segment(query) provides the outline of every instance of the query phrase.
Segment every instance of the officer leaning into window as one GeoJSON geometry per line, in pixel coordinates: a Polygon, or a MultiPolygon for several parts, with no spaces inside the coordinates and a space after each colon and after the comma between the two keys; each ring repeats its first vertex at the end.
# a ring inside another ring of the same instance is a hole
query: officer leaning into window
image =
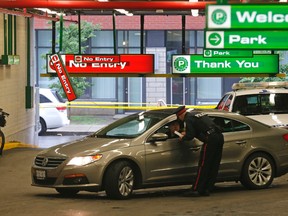
{"type": "Polygon", "coordinates": [[[201,150],[200,158],[198,164],[198,170],[196,180],[193,186],[193,190],[183,195],[186,196],[209,196],[210,192],[213,188],[216,181],[217,176],[222,155],[222,152],[224,141],[223,135],[220,130],[214,122],[209,118],[207,114],[202,112],[196,111],[187,112],[185,106],[181,106],[176,109],[175,113],[180,121],[185,123],[185,132],[181,132],[184,136],[180,139],[183,141],[188,141],[196,138],[203,142],[201,150]]]}

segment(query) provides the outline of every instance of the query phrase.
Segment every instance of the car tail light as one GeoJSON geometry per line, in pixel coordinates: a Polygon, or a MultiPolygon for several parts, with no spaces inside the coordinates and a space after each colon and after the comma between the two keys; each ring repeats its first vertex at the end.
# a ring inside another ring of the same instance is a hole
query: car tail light
{"type": "Polygon", "coordinates": [[[288,142],[288,134],[284,134],[283,136],[284,140],[288,142]]]}
{"type": "Polygon", "coordinates": [[[56,107],[57,110],[61,112],[62,112],[66,111],[66,107],[64,106],[60,106],[56,107]]]}

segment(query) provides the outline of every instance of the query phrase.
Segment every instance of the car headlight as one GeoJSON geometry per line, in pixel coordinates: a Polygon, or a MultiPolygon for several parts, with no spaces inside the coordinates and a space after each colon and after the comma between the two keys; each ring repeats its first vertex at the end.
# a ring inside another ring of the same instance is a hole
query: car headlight
{"type": "Polygon", "coordinates": [[[97,154],[95,155],[90,156],[76,157],[72,158],[67,164],[67,165],[82,166],[86,165],[93,162],[100,160],[102,157],[102,155],[101,154],[97,154]]]}

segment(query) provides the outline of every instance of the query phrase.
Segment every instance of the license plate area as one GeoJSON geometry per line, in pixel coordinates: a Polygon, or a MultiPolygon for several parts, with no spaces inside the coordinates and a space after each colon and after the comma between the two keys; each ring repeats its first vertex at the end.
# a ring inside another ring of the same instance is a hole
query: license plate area
{"type": "Polygon", "coordinates": [[[36,173],[36,179],[41,180],[45,180],[47,175],[46,176],[46,171],[44,170],[36,170],[35,175],[36,173]]]}

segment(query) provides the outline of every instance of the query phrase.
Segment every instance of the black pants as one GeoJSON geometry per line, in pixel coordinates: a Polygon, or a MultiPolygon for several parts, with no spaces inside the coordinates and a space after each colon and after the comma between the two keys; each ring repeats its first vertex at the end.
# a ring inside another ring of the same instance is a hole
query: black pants
{"type": "Polygon", "coordinates": [[[224,141],[223,134],[218,132],[209,135],[206,142],[203,144],[198,165],[198,170],[195,185],[194,183],[193,189],[201,193],[212,190],[216,181],[221,160],[224,141]]]}

